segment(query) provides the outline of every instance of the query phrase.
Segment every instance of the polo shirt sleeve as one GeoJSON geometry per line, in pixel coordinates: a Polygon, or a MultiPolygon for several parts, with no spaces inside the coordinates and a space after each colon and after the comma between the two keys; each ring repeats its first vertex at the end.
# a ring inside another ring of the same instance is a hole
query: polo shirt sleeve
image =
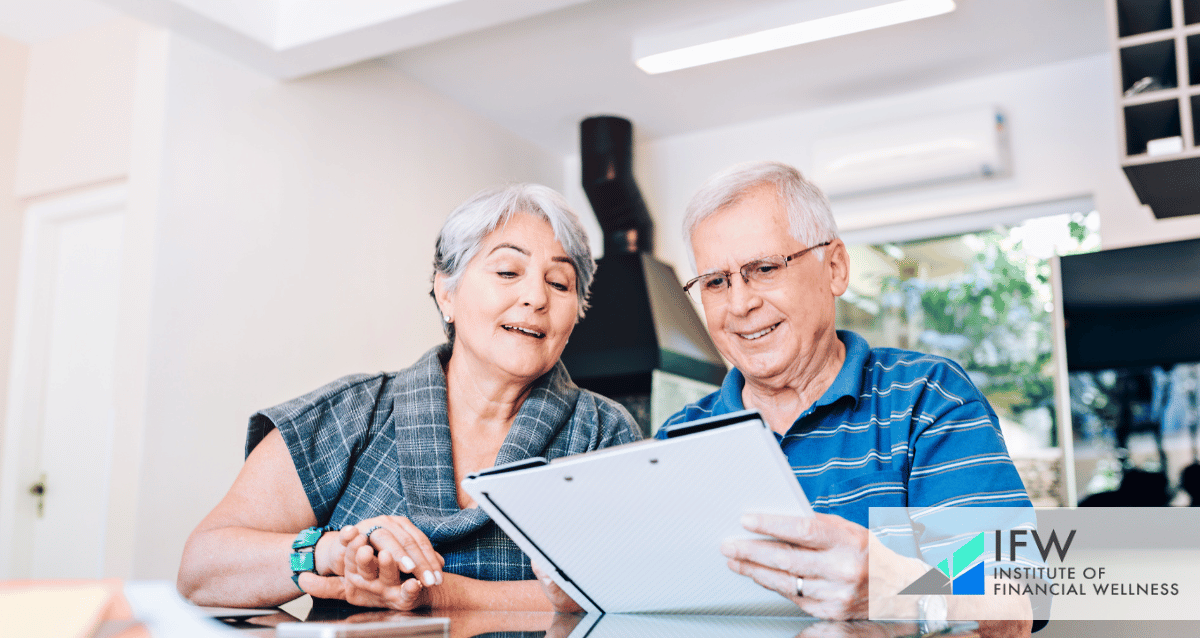
{"type": "MultiPolygon", "coordinates": [[[[1036,527],[1036,516],[1022,481],[1007,451],[997,416],[982,394],[955,364],[947,362],[927,377],[925,390],[914,413],[925,417],[913,423],[909,451],[908,503],[917,525],[915,539],[925,557],[935,555],[964,541],[961,517],[921,517],[921,510],[967,507],[992,507],[987,517],[971,516],[971,537],[979,530],[1026,528],[1036,527]]],[[[1038,567],[1045,564],[1035,552],[1027,551],[1017,557],[1014,566],[1038,567]]],[[[991,535],[987,539],[989,552],[993,551],[991,535]]]]}
{"type": "Polygon", "coordinates": [[[1006,449],[996,415],[982,396],[966,399],[959,405],[945,405],[942,409],[922,411],[926,415],[936,415],[931,422],[923,423],[911,439],[908,490],[909,505],[914,507],[949,506],[1031,507],[1027,493],[1006,449]]]}
{"type": "Polygon", "coordinates": [[[367,444],[374,413],[383,385],[383,375],[355,375],[340,379],[308,394],[276,406],[259,411],[250,418],[247,435],[246,452],[247,456],[274,427],[280,431],[318,522],[328,521],[350,478],[353,461],[367,444]]]}

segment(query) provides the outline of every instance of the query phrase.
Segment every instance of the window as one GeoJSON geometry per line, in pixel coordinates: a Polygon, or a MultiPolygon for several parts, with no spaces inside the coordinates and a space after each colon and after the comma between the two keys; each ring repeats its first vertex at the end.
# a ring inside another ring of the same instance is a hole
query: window
{"type": "Polygon", "coordinates": [[[999,416],[1006,442],[1036,504],[1057,505],[1063,501],[1054,402],[1052,299],[1049,258],[1053,255],[1097,250],[1099,217],[1094,211],[1058,214],[991,226],[986,230],[910,241],[849,246],[852,278],[848,292],[839,300],[838,326],[862,334],[872,346],[898,347],[944,356],[960,364],[988,399],[999,416]],[[1049,461],[1023,463],[1022,458],[1049,461]]]}

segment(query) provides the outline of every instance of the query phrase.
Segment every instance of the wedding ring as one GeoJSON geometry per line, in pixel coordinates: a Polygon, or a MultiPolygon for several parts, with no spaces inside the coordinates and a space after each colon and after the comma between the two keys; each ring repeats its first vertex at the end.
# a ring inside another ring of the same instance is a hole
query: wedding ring
{"type": "Polygon", "coordinates": [[[804,597],[803,591],[804,581],[802,577],[796,577],[795,589],[797,597],[804,597]]]}
{"type": "Polygon", "coordinates": [[[367,531],[365,535],[367,540],[369,542],[371,534],[377,530],[381,529],[383,527],[378,525],[374,526],[367,531]]]}

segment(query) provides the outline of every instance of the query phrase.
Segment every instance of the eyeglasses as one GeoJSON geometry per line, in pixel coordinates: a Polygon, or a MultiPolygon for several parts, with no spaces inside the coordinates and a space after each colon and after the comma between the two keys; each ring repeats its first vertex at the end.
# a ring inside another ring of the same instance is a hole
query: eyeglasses
{"type": "MultiPolygon", "coordinates": [[[[768,256],[745,264],[738,270],[745,283],[759,289],[767,289],[777,284],[789,262],[799,258],[811,251],[831,244],[832,240],[809,247],[789,256],[777,255],[768,256]]],[[[684,286],[684,291],[692,295],[694,299],[701,302],[705,299],[713,299],[721,297],[729,290],[733,273],[729,271],[719,271],[701,275],[690,280],[684,286]]]]}

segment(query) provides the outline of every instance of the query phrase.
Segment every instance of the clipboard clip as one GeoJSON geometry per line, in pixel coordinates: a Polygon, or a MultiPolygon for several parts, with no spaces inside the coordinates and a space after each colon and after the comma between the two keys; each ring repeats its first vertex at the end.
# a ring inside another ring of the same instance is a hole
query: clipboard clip
{"type": "Polygon", "coordinates": [[[707,431],[752,420],[759,420],[763,427],[767,427],[759,412],[751,409],[678,424],[665,428],[666,438],[670,439],[695,433],[707,431]]]}
{"type": "Polygon", "coordinates": [[[547,465],[549,461],[543,457],[531,457],[529,458],[503,464],[477,472],[469,474],[467,479],[475,479],[484,476],[500,474],[515,471],[547,465]]]}

